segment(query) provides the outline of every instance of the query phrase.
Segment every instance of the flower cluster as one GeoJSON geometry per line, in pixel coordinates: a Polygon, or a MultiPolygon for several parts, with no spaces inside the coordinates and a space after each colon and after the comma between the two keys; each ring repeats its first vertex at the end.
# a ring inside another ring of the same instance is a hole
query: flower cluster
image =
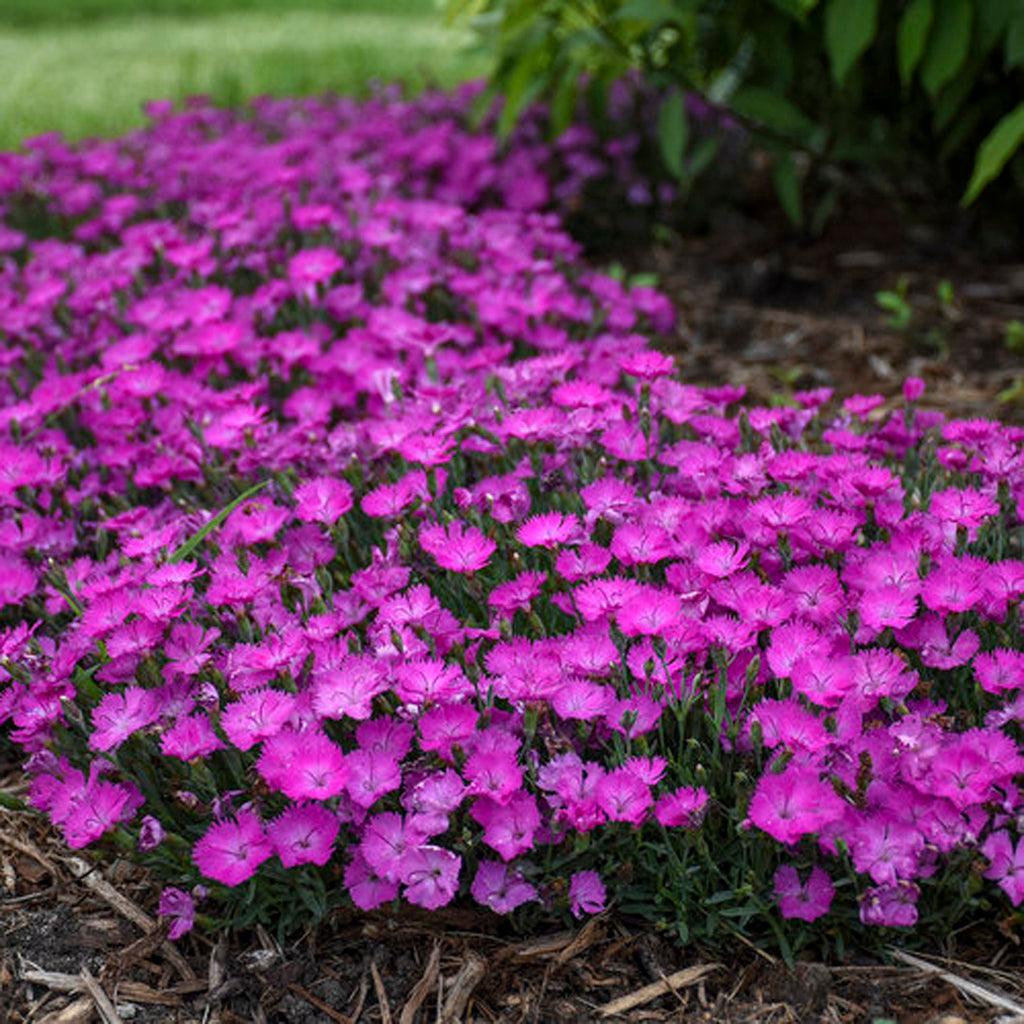
{"type": "Polygon", "coordinates": [[[505,153],[465,125],[466,96],[259,103],[245,117],[196,104],[180,113],[156,106],[151,127],[121,139],[72,148],[49,136],[0,159],[0,532],[0,719],[26,753],[33,801],[77,848],[103,839],[132,843],[172,883],[160,905],[178,936],[192,926],[196,893],[222,901],[291,873],[367,909],[398,900],[437,909],[463,894],[501,914],[530,903],[592,914],[633,877],[653,847],[667,906],[703,872],[722,871],[703,836],[717,834],[766,854],[769,873],[743,884],[764,912],[809,921],[829,912],[840,890],[866,924],[913,925],[922,890],[954,870],[986,874],[1016,905],[1024,896],[1021,775],[1024,432],[988,421],[949,421],[917,408],[921,387],[911,380],[901,407],[860,395],[835,406],[827,391],[799,393],[791,406],[743,408],[740,388],[688,386],[649,341],[673,326],[667,299],[588,268],[547,204],[555,158],[535,140],[505,153]]]}

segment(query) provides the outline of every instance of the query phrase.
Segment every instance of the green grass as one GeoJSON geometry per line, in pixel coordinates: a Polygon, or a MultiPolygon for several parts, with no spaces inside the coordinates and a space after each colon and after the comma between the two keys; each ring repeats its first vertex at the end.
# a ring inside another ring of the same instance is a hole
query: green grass
{"type": "Polygon", "coordinates": [[[429,84],[449,85],[484,71],[482,60],[465,52],[466,37],[448,28],[431,0],[129,0],[0,0],[0,62],[5,80],[0,88],[0,148],[13,148],[24,138],[47,131],[60,131],[72,138],[114,134],[144,123],[140,105],[147,100],[208,93],[219,103],[236,104],[258,94],[297,95],[331,91],[360,94],[372,80],[401,80],[414,89],[429,84]]]}

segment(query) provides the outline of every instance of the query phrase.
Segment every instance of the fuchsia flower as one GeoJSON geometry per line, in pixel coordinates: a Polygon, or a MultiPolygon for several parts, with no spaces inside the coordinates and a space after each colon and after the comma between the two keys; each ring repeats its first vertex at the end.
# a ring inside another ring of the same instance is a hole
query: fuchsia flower
{"type": "Polygon", "coordinates": [[[588,870],[575,873],[571,878],[569,895],[571,911],[576,918],[580,918],[585,914],[594,914],[602,912],[605,908],[607,896],[604,884],[597,872],[588,870]]]}
{"type": "Polygon", "coordinates": [[[768,771],[760,778],[748,810],[749,821],[783,844],[795,843],[802,836],[815,833],[843,817],[847,807],[828,783],[822,781],[817,772],[812,769],[789,765],[780,774],[768,771]]]}
{"type": "Polygon", "coordinates": [[[267,825],[266,834],[283,866],[287,868],[310,862],[323,867],[331,857],[340,826],[337,816],[321,805],[313,803],[292,805],[267,825]]]}
{"type": "Polygon", "coordinates": [[[991,834],[982,846],[981,851],[990,861],[985,877],[996,881],[1009,898],[1014,906],[1019,906],[1024,899],[1024,838],[1017,842],[1016,849],[1008,832],[1002,830],[991,834]]]}
{"type": "Polygon", "coordinates": [[[517,540],[526,547],[541,547],[551,549],[567,545],[577,544],[581,539],[581,530],[578,522],[574,517],[557,513],[536,514],[525,521],[516,531],[517,540]]]}
{"type": "Polygon", "coordinates": [[[445,526],[435,525],[422,527],[419,535],[421,546],[434,557],[440,567],[461,573],[472,573],[484,568],[497,548],[496,544],[475,527],[466,527],[456,521],[445,526]]]}
{"type": "Polygon", "coordinates": [[[795,918],[811,922],[827,913],[834,897],[834,886],[828,874],[817,865],[812,868],[806,880],[802,881],[795,867],[788,865],[781,865],[776,871],[774,877],[774,892],[781,913],[784,918],[795,918]]]}
{"type": "Polygon", "coordinates": [[[330,526],[347,513],[353,506],[352,490],[347,481],[331,477],[320,477],[309,480],[297,487],[294,495],[297,505],[295,514],[300,521],[311,523],[317,522],[330,526]]]}
{"type": "Polygon", "coordinates": [[[709,799],[707,791],[702,787],[681,787],[674,791],[664,794],[656,801],[653,812],[656,819],[662,826],[671,827],[695,828],[700,825],[709,799]]]}
{"type": "Polygon", "coordinates": [[[462,859],[453,852],[437,846],[425,845],[410,851],[402,866],[403,896],[412,904],[428,909],[436,909],[451,902],[457,891],[462,859]]]}
{"type": "Polygon", "coordinates": [[[194,925],[195,915],[195,904],[191,894],[175,887],[164,887],[159,898],[158,911],[159,917],[170,919],[170,926],[166,935],[171,941],[175,941],[191,931],[194,925]]]}
{"type": "Polygon", "coordinates": [[[337,746],[322,732],[283,731],[265,741],[257,765],[258,770],[268,784],[293,800],[318,799],[323,800],[337,795],[352,784],[350,780],[356,769],[337,746]]]}
{"type": "Polygon", "coordinates": [[[253,811],[241,810],[235,819],[214,823],[193,848],[193,859],[197,867],[205,876],[228,886],[237,886],[254,875],[260,864],[272,856],[274,851],[264,831],[263,823],[253,811]]]}
{"type": "Polygon", "coordinates": [[[539,896],[535,887],[523,879],[521,875],[506,864],[493,861],[480,861],[471,889],[471,894],[476,901],[500,914],[507,914],[525,903],[538,900],[539,896]]]}

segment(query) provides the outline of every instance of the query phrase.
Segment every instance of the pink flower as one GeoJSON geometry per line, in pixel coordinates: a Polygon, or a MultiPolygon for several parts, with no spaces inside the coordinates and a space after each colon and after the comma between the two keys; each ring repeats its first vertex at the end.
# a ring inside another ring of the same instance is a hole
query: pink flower
{"type": "Polygon", "coordinates": [[[484,829],[483,840],[506,861],[510,861],[533,845],[534,836],[540,825],[541,821],[535,798],[528,793],[519,790],[504,805],[486,797],[479,798],[474,802],[471,812],[472,816],[484,829]]]}
{"type": "Polygon", "coordinates": [[[297,505],[295,515],[299,520],[309,523],[317,522],[328,526],[332,525],[352,508],[352,490],[347,481],[333,477],[318,477],[307,481],[297,487],[294,494],[297,505]]]}
{"type": "Polygon", "coordinates": [[[586,870],[575,873],[571,878],[569,894],[571,911],[576,918],[580,918],[585,914],[596,914],[605,910],[607,895],[605,887],[600,877],[596,871],[586,870]]]}
{"type": "Polygon", "coordinates": [[[233,745],[244,752],[261,741],[277,735],[291,719],[295,708],[295,697],[291,694],[272,689],[250,691],[239,700],[228,705],[221,714],[221,725],[233,745]]]}
{"type": "Polygon", "coordinates": [[[267,825],[267,836],[284,867],[288,868],[307,863],[323,866],[330,859],[340,826],[337,816],[320,804],[293,804],[267,825]]]}
{"type": "Polygon", "coordinates": [[[675,362],[670,356],[653,350],[641,350],[619,358],[619,365],[624,372],[645,382],[650,382],[660,377],[672,375],[675,371],[675,362]]]}
{"type": "Polygon", "coordinates": [[[93,711],[93,730],[88,743],[93,749],[103,751],[115,750],[132,735],[154,723],[160,716],[161,708],[155,692],[135,686],[126,688],[122,693],[110,693],[104,696],[93,711]]]}
{"type": "Polygon", "coordinates": [[[616,617],[620,629],[626,636],[663,636],[676,624],[682,613],[682,604],[677,596],[667,591],[656,590],[648,587],[633,596],[628,597],[619,610],[616,617]]]}
{"type": "Polygon", "coordinates": [[[503,863],[483,860],[479,863],[476,875],[471,887],[471,894],[476,901],[500,914],[507,914],[525,903],[537,901],[539,897],[536,888],[522,878],[521,874],[503,863]]]}
{"type": "Polygon", "coordinates": [[[597,804],[610,821],[623,821],[635,826],[640,826],[653,802],[649,786],[637,777],[635,773],[627,768],[620,768],[607,773],[597,785],[596,796],[597,804]]]}
{"type": "Polygon", "coordinates": [[[264,832],[263,824],[252,810],[241,810],[234,820],[215,822],[193,848],[193,860],[203,875],[230,887],[237,886],[254,875],[261,863],[273,855],[273,849],[264,832]]]}
{"type": "Polygon", "coordinates": [[[860,906],[860,920],[867,925],[898,927],[911,927],[918,922],[918,914],[916,904],[920,892],[917,886],[911,882],[904,881],[894,885],[885,885],[867,889],[861,897],[860,906]]]}
{"type": "Polygon", "coordinates": [[[659,797],[654,806],[654,816],[663,827],[697,828],[700,824],[709,800],[707,791],[702,787],[688,787],[684,786],[659,797]]]}
{"type": "Polygon", "coordinates": [[[398,788],[401,784],[401,771],[398,761],[391,755],[385,752],[370,750],[356,750],[347,755],[347,773],[346,788],[353,801],[360,807],[368,808],[382,796],[398,788]]]}
{"type": "Polygon", "coordinates": [[[404,884],[403,896],[412,904],[431,910],[447,905],[457,893],[461,859],[457,854],[440,847],[427,845],[410,851],[404,863],[402,880],[404,884]]]}
{"type": "Polygon", "coordinates": [[[789,765],[780,773],[767,772],[760,778],[748,809],[749,821],[782,843],[792,844],[805,835],[816,833],[845,815],[846,806],[829,784],[822,781],[816,770],[789,765]]]}
{"type": "Polygon", "coordinates": [[[195,911],[195,905],[192,895],[176,887],[165,887],[160,894],[158,910],[159,917],[171,920],[167,935],[171,941],[175,941],[191,931],[194,925],[195,911]]]}
{"type": "Polygon", "coordinates": [[[774,877],[774,893],[783,917],[789,919],[798,919],[811,922],[827,913],[834,897],[834,886],[828,874],[818,866],[813,866],[805,882],[801,881],[796,868],[790,865],[782,865],[776,871],[774,877]]]}
{"type": "Polygon", "coordinates": [[[322,732],[306,732],[284,731],[266,740],[257,763],[257,769],[270,786],[280,791],[293,800],[317,799],[322,800],[337,796],[349,785],[355,766],[348,763],[340,748],[322,732]]]}
{"type": "Polygon", "coordinates": [[[485,796],[500,804],[505,804],[521,789],[523,776],[521,767],[517,764],[514,752],[499,749],[491,750],[482,749],[475,752],[469,757],[463,769],[464,776],[469,783],[467,794],[485,796]]]}
{"type": "Polygon", "coordinates": [[[164,755],[176,757],[184,761],[206,758],[215,751],[224,748],[224,744],[216,734],[208,717],[201,712],[179,718],[175,724],[161,737],[161,750],[164,755]]]}
{"type": "Polygon", "coordinates": [[[516,531],[517,540],[526,547],[540,547],[552,549],[565,545],[578,544],[582,537],[579,521],[575,517],[553,512],[533,516],[525,521],[516,531]]]}
{"type": "Polygon", "coordinates": [[[370,911],[398,897],[399,886],[397,882],[389,882],[374,873],[357,849],[344,871],[344,883],[354,904],[361,910],[370,911]]]}
{"type": "Polygon", "coordinates": [[[484,568],[497,548],[496,544],[475,527],[467,527],[457,521],[446,526],[428,525],[421,527],[419,535],[421,545],[435,560],[440,567],[462,573],[472,573],[484,568]]]}
{"type": "Polygon", "coordinates": [[[404,872],[404,865],[410,852],[419,848],[427,837],[416,826],[414,821],[404,819],[399,813],[387,812],[371,816],[364,827],[360,850],[365,861],[379,877],[391,882],[400,881],[404,872]]]}
{"type": "Polygon", "coordinates": [[[1014,906],[1019,906],[1024,899],[1024,838],[1018,842],[1015,849],[1011,838],[1005,830],[991,834],[981,848],[982,853],[990,860],[990,865],[983,875],[987,878],[996,880],[999,886],[1006,894],[1014,906]]]}

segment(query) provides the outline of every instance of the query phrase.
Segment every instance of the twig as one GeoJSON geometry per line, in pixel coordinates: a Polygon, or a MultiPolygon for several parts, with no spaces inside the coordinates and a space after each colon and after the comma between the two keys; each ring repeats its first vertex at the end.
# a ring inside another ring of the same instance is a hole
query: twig
{"type": "Polygon", "coordinates": [[[606,1004],[600,1011],[601,1016],[605,1017],[623,1014],[634,1008],[645,1004],[671,991],[675,993],[678,989],[694,985],[721,965],[715,964],[703,964],[683,969],[606,1004]]]}
{"type": "Polygon", "coordinates": [[[25,843],[6,832],[0,832],[0,840],[12,848],[36,861],[49,873],[54,880],[58,880],[60,876],[55,864],[32,844],[25,843]]]}
{"type": "Polygon", "coordinates": [[[482,957],[470,952],[450,986],[441,1015],[443,1024],[457,1024],[461,1019],[472,994],[486,974],[488,962],[482,957]]]}
{"type": "Polygon", "coordinates": [[[963,993],[980,1001],[1007,1011],[1018,1016],[1024,1016],[1024,1005],[995,990],[948,971],[920,958],[896,949],[890,949],[891,956],[912,967],[940,978],[952,985],[963,993]]]}
{"type": "MultiPolygon", "coordinates": [[[[338,1024],[352,1024],[357,1017],[349,1017],[341,1013],[297,983],[293,982],[288,985],[289,991],[322,1012],[338,1024]]],[[[357,1014],[362,1009],[360,1005],[357,1014]]]]}
{"type": "Polygon", "coordinates": [[[381,1014],[381,1024],[392,1024],[392,1020],[389,1002],[387,995],[376,961],[371,961],[370,968],[371,975],[381,1014]]]}
{"type": "Polygon", "coordinates": [[[420,1007],[425,1001],[431,990],[438,981],[439,975],[440,953],[440,943],[435,941],[427,966],[423,974],[412,990],[399,1018],[399,1024],[413,1024],[414,1019],[420,1007]]]}
{"type": "Polygon", "coordinates": [[[88,993],[94,1002],[99,1013],[105,1024],[123,1024],[123,1020],[99,983],[87,967],[83,966],[80,973],[81,979],[88,993]]]}
{"type": "MultiPolygon", "coordinates": [[[[157,923],[130,899],[122,894],[80,858],[70,857],[65,860],[75,877],[91,891],[105,901],[115,910],[142,930],[148,933],[156,929],[157,923]]],[[[196,980],[196,974],[178,951],[170,942],[165,940],[160,947],[162,953],[186,982],[196,980]]]]}

